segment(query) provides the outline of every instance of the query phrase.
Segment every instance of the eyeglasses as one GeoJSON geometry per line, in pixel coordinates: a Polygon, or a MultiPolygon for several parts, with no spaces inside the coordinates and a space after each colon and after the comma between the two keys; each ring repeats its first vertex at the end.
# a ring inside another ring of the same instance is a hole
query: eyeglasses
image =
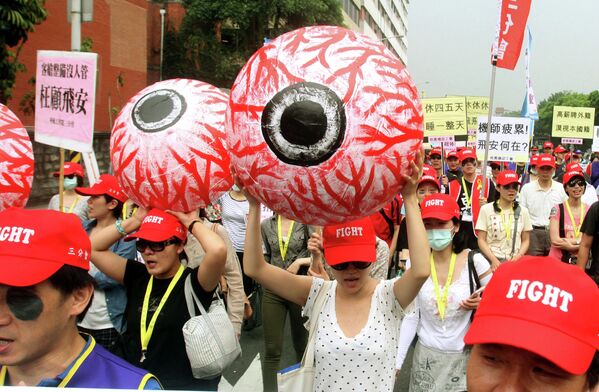
{"type": "Polygon", "coordinates": [[[172,238],[167,240],[159,242],[154,242],[138,239],[136,243],[136,248],[141,254],[145,251],[148,246],[152,252],[160,252],[164,250],[166,246],[173,244],[177,244],[181,242],[178,238],[172,238]]]}
{"type": "Polygon", "coordinates": [[[578,180],[574,180],[567,183],[567,186],[572,187],[574,187],[578,185],[579,187],[583,187],[586,185],[586,181],[580,179],[578,180]]]}
{"type": "Polygon", "coordinates": [[[502,185],[502,186],[504,189],[509,190],[518,190],[519,186],[519,184],[517,183],[510,183],[512,184],[502,185]]]}
{"type": "Polygon", "coordinates": [[[431,160],[435,159],[433,160],[440,160],[441,158],[441,156],[439,155],[431,155],[430,158],[431,160]]]}
{"type": "Polygon", "coordinates": [[[362,270],[367,268],[373,263],[369,262],[353,261],[355,262],[346,262],[334,265],[331,265],[331,269],[332,268],[339,271],[348,269],[351,264],[354,268],[362,270]]]}

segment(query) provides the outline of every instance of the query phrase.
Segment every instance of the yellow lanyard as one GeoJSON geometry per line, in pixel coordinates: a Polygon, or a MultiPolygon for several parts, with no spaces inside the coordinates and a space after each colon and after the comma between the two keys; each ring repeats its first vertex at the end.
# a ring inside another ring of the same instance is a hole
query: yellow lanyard
{"type": "Polygon", "coordinates": [[[508,224],[506,224],[504,212],[502,209],[500,215],[501,215],[502,221],[506,234],[506,239],[509,241],[511,238],[511,228],[513,224],[514,214],[510,215],[510,218],[508,224]]]}
{"type": "MultiPolygon", "coordinates": [[[[78,201],[80,197],[78,194],[75,199],[71,205],[69,209],[68,213],[72,213],[74,209],[74,208],[78,202],[78,201]]],[[[63,204],[62,211],[63,212],[65,212],[64,206],[63,204]]]]}
{"type": "MultiPolygon", "coordinates": [[[[465,181],[463,176],[461,179],[463,191],[465,195],[466,199],[466,207],[469,208],[470,208],[471,202],[471,197],[469,196],[465,181]]],[[[474,182],[473,185],[471,186],[474,186],[474,182]]]]}
{"type": "Polygon", "coordinates": [[[569,215],[570,220],[574,230],[575,239],[578,240],[580,235],[581,226],[583,221],[583,212],[585,205],[581,201],[579,217],[579,221],[578,224],[576,224],[572,213],[567,199],[564,203],[565,206],[569,215]]]}
{"type": "MultiPolygon", "coordinates": [[[[71,379],[76,373],[79,369],[81,365],[87,358],[94,348],[96,344],[95,340],[90,336],[91,341],[89,345],[85,350],[74,363],[69,370],[64,378],[57,387],[62,388],[66,387],[68,383],[71,379]]],[[[7,370],[7,366],[2,366],[2,369],[0,371],[0,386],[5,386],[7,370]]]]}
{"type": "Polygon", "coordinates": [[[441,297],[437,275],[432,252],[430,256],[431,270],[431,276],[434,286],[437,304],[440,316],[443,321],[444,317],[445,311],[448,295],[448,292],[452,279],[455,267],[456,258],[456,254],[452,252],[447,279],[444,288],[443,297],[441,297]]]}
{"type": "Polygon", "coordinates": [[[282,260],[284,263],[292,232],[295,223],[292,219],[290,226],[288,230],[287,237],[284,243],[283,244],[282,231],[282,222],[281,217],[279,214],[277,217],[278,236],[280,255],[281,253],[282,260]]]}
{"type": "Polygon", "coordinates": [[[153,315],[148,327],[146,329],[146,325],[149,303],[150,295],[152,290],[153,282],[153,276],[151,276],[147,286],[142,307],[140,326],[140,334],[142,353],[140,361],[142,363],[145,359],[145,355],[150,339],[152,335],[157,318],[169,296],[177,282],[180,278],[184,270],[184,266],[181,264],[177,272],[171,281],[166,291],[162,297],[158,306],[153,315]]]}

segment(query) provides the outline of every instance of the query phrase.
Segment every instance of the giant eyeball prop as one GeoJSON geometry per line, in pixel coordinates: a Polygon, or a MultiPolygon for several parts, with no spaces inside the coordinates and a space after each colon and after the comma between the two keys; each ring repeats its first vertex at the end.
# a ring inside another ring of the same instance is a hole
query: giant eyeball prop
{"type": "Polygon", "coordinates": [[[227,139],[232,162],[242,182],[251,194],[279,214],[304,223],[322,225],[347,221],[374,213],[398,193],[403,185],[402,173],[408,174],[409,163],[422,145],[422,113],[415,86],[401,62],[383,45],[363,35],[339,27],[319,26],[300,29],[283,35],[264,46],[254,54],[241,71],[232,87],[227,114],[227,139]]]}
{"type": "Polygon", "coordinates": [[[115,175],[127,195],[138,205],[181,211],[190,211],[204,206],[215,200],[233,185],[229,169],[230,162],[225,145],[224,120],[228,96],[214,86],[195,80],[177,79],[159,82],[142,90],[125,105],[115,122],[111,137],[112,162],[115,175]]]}
{"type": "Polygon", "coordinates": [[[24,207],[29,197],[34,173],[34,162],[32,145],[27,132],[20,121],[13,112],[4,105],[0,103],[0,211],[10,207],[24,207]]]}

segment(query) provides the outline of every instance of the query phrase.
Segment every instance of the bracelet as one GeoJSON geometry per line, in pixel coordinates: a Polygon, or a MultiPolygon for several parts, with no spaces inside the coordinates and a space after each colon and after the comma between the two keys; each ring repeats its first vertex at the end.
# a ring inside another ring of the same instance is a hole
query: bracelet
{"type": "Polygon", "coordinates": [[[118,218],[115,223],[116,228],[119,233],[124,236],[128,234],[127,233],[122,226],[122,219],[120,218],[118,218]]]}
{"type": "Polygon", "coordinates": [[[193,228],[196,223],[201,222],[201,220],[200,219],[196,219],[194,220],[189,224],[188,229],[189,232],[192,233],[193,228]]]}

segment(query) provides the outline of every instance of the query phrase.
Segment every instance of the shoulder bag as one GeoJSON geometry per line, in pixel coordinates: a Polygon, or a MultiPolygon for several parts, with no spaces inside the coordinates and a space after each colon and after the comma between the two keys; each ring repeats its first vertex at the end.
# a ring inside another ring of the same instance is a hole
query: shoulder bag
{"type": "Polygon", "coordinates": [[[325,281],[318,293],[313,306],[309,320],[310,321],[308,342],[301,363],[288,368],[284,369],[277,373],[278,392],[313,392],[314,376],[315,371],[314,356],[314,351],[318,321],[319,316],[323,307],[332,283],[331,281],[325,281]]]}
{"type": "MultiPolygon", "coordinates": [[[[474,256],[481,252],[477,250],[470,250],[468,254],[468,258],[467,262],[468,266],[469,282],[470,290],[470,294],[473,294],[475,290],[480,289],[481,285],[479,276],[474,264],[474,256]]],[[[470,318],[471,322],[472,321],[476,310],[472,310],[470,318]]]]}
{"type": "Polygon", "coordinates": [[[217,294],[207,312],[193,290],[189,274],[185,280],[184,291],[188,310],[191,317],[184,325],[182,329],[187,355],[191,366],[193,377],[197,379],[213,378],[221,374],[241,353],[241,348],[233,327],[228,316],[222,298],[217,294]],[[200,311],[201,315],[196,315],[195,304],[200,311]]]}

